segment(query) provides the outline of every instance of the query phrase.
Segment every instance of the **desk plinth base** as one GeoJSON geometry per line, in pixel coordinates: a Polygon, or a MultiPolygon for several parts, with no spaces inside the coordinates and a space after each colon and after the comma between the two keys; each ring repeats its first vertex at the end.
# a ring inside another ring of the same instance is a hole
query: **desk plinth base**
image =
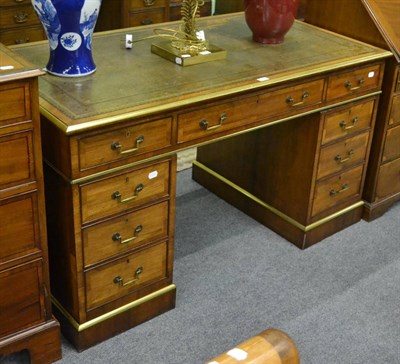
{"type": "Polygon", "coordinates": [[[380,201],[371,203],[369,202],[365,202],[363,214],[363,219],[369,222],[370,222],[380,217],[393,205],[397,202],[400,201],[400,193],[398,193],[398,194],[390,196],[390,197],[380,201]]]}
{"type": "Polygon", "coordinates": [[[54,318],[42,324],[20,332],[16,335],[10,337],[0,342],[0,362],[2,356],[7,356],[25,350],[29,351],[30,361],[33,364],[41,364],[52,363],[61,359],[61,339],[59,323],[54,318]]]}
{"type": "Polygon", "coordinates": [[[176,294],[176,289],[175,285],[171,285],[164,293],[131,308],[124,310],[117,314],[103,320],[100,320],[91,326],[85,327],[85,324],[80,325],[72,320],[59,304],[53,304],[53,312],[58,319],[61,325],[61,330],[63,334],[75,347],[79,352],[83,351],[101,342],[132,328],[174,308],[175,308],[176,294]]]}
{"type": "Polygon", "coordinates": [[[266,207],[249,197],[246,191],[241,191],[234,187],[234,184],[226,183],[223,178],[221,179],[211,173],[199,163],[193,164],[193,179],[200,184],[218,196],[283,237],[301,249],[305,249],[315,244],[329,236],[361,220],[363,209],[363,203],[356,203],[350,208],[338,213],[333,219],[328,219],[321,224],[317,224],[311,229],[303,229],[279,215],[279,211],[275,211],[266,207]]]}

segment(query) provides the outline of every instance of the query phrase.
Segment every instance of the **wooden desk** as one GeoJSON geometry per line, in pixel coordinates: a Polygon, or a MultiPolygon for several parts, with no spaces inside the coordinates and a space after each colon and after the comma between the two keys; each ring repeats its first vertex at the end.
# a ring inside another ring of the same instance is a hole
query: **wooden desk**
{"type": "MultiPolygon", "coordinates": [[[[274,229],[285,236],[287,231],[296,231],[290,239],[302,248],[308,234],[317,231],[310,241],[314,242],[360,219],[362,206],[361,195],[374,119],[384,68],[384,60],[392,53],[297,22],[287,36],[283,44],[269,47],[252,42],[250,32],[241,13],[201,19],[200,24],[207,32],[210,42],[229,51],[226,59],[182,68],[150,52],[151,40],[136,44],[132,50],[122,49],[123,30],[98,34],[94,40],[94,56],[98,69],[92,76],[76,79],[59,78],[49,75],[40,78],[40,89],[49,235],[51,276],[55,307],[64,332],[81,350],[175,307],[175,287],[172,278],[173,271],[175,190],[175,152],[192,146],[213,145],[251,135],[252,140],[231,154],[220,155],[218,163],[210,163],[214,169],[237,158],[242,164],[232,176],[238,186],[243,181],[273,192],[274,201],[255,199],[274,221],[274,229]],[[267,178],[257,171],[264,161],[272,162],[267,178]],[[280,197],[290,206],[291,211],[284,210],[280,197]],[[336,180],[332,188],[328,181],[336,180]]],[[[16,51],[38,65],[45,65],[47,58],[47,43],[14,47],[16,51]]],[[[134,33],[134,39],[152,35],[151,26],[126,30],[134,33]]]]}
{"type": "Polygon", "coordinates": [[[3,357],[26,349],[30,356],[31,363],[50,363],[61,358],[61,338],[59,325],[52,315],[51,309],[45,209],[39,110],[38,99],[38,77],[44,73],[25,61],[0,44],[0,363],[3,357]]]}

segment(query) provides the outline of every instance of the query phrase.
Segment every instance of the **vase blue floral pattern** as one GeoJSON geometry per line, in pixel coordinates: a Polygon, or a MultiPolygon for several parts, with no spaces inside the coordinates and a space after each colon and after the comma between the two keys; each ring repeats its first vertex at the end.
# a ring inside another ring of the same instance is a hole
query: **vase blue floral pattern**
{"type": "Polygon", "coordinates": [[[34,8],[44,28],[48,38],[50,50],[49,60],[46,69],[49,73],[60,76],[71,77],[82,76],[90,74],[94,72],[96,68],[92,55],[92,36],[101,6],[101,0],[31,0],[34,8]]]}

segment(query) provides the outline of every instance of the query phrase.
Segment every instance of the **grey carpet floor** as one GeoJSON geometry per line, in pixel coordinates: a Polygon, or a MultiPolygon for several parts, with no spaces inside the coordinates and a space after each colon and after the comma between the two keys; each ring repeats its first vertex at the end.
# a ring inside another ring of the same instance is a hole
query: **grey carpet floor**
{"type": "MultiPolygon", "coordinates": [[[[59,363],[201,364],[226,350],[268,328],[278,328],[288,333],[296,343],[303,364],[400,364],[400,203],[396,204],[382,217],[370,223],[362,221],[303,251],[296,247],[207,191],[191,180],[190,170],[178,173],[178,188],[176,226],[174,282],[177,286],[177,304],[175,309],[80,353],[63,339],[63,358],[59,363]]],[[[24,363],[24,357],[3,359],[5,363],[24,363]]]]}

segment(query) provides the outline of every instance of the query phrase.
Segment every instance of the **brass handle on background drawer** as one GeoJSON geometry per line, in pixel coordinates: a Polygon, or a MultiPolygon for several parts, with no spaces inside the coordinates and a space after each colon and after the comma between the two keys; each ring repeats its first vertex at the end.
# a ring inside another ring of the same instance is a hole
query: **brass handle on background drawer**
{"type": "Polygon", "coordinates": [[[120,285],[118,286],[124,287],[128,285],[132,284],[138,281],[140,277],[140,276],[143,272],[143,266],[142,268],[141,266],[137,268],[134,275],[134,279],[124,283],[124,279],[120,276],[115,277],[113,281],[115,282],[113,283],[120,285]]]}
{"type": "Polygon", "coordinates": [[[14,17],[16,23],[24,23],[26,22],[28,18],[28,14],[24,12],[19,12],[21,13],[16,14],[14,17]]]}
{"type": "Polygon", "coordinates": [[[156,0],[143,0],[144,5],[148,7],[148,6],[152,6],[154,5],[156,0]]]}
{"type": "Polygon", "coordinates": [[[112,198],[112,199],[116,200],[121,203],[125,203],[133,200],[137,198],[139,193],[144,189],[144,185],[142,184],[138,184],[135,189],[135,193],[133,196],[123,199],[121,193],[118,191],[113,192],[111,196],[112,198]]]}
{"type": "Polygon", "coordinates": [[[153,24],[153,20],[149,18],[145,19],[144,18],[141,22],[142,25],[148,25],[153,24]]]}
{"type": "Polygon", "coordinates": [[[341,188],[342,189],[336,190],[332,189],[331,191],[330,189],[330,196],[335,196],[339,194],[348,190],[349,188],[348,184],[343,184],[341,188]]]}
{"type": "Polygon", "coordinates": [[[309,97],[309,93],[307,92],[303,92],[301,99],[301,101],[295,103],[293,98],[292,96],[288,96],[286,99],[286,102],[291,106],[297,106],[302,105],[307,101],[305,100],[309,97]]]}
{"type": "Polygon", "coordinates": [[[334,159],[340,164],[341,164],[345,163],[349,161],[351,156],[352,155],[354,154],[354,150],[352,149],[348,151],[348,157],[346,158],[342,158],[342,156],[340,154],[336,155],[334,159]]]}
{"type": "Polygon", "coordinates": [[[21,3],[25,1],[26,0],[13,0],[17,3],[21,3]]]}
{"type": "Polygon", "coordinates": [[[208,121],[205,119],[201,120],[199,123],[200,128],[206,131],[209,131],[214,130],[223,126],[223,123],[227,120],[227,116],[226,113],[224,113],[220,115],[219,122],[218,124],[210,127],[208,121]]]}
{"type": "Polygon", "coordinates": [[[360,89],[363,84],[365,83],[365,80],[362,76],[358,81],[358,86],[355,86],[353,87],[351,82],[350,81],[346,81],[345,83],[345,87],[350,91],[352,91],[360,89]]]}
{"type": "Polygon", "coordinates": [[[120,233],[117,233],[113,234],[112,239],[113,241],[118,242],[121,244],[126,244],[131,242],[137,239],[139,234],[143,229],[143,225],[139,225],[135,228],[134,232],[134,236],[133,237],[122,240],[122,237],[120,233]]]}
{"type": "Polygon", "coordinates": [[[111,145],[111,149],[113,150],[117,150],[119,154],[123,155],[132,153],[137,152],[140,148],[140,144],[144,142],[144,136],[141,135],[136,138],[136,147],[131,149],[126,150],[122,150],[123,147],[121,143],[117,142],[113,142],[111,145]]]}
{"type": "Polygon", "coordinates": [[[28,38],[24,39],[17,39],[15,40],[15,44],[20,44],[29,43],[30,41],[30,39],[28,38]]]}
{"type": "Polygon", "coordinates": [[[344,120],[339,123],[340,127],[344,129],[345,130],[351,129],[355,127],[358,122],[358,117],[354,117],[352,120],[352,124],[348,126],[347,127],[347,122],[345,121],[344,120]]]}

